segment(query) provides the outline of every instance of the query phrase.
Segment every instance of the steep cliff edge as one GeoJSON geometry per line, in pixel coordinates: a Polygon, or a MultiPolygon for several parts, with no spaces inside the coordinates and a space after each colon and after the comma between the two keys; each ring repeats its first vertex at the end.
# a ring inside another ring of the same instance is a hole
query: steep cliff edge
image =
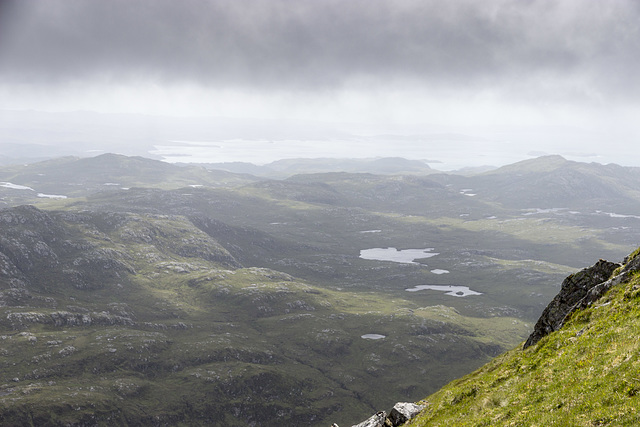
{"type": "Polygon", "coordinates": [[[640,342],[637,338],[640,331],[640,248],[619,264],[600,260],[595,265],[570,276],[564,281],[561,291],[545,310],[523,349],[518,348],[504,354],[475,372],[451,383],[421,402],[427,407],[407,426],[443,426],[447,425],[468,426],[545,425],[599,426],[612,425],[638,425],[640,421],[640,342]]]}

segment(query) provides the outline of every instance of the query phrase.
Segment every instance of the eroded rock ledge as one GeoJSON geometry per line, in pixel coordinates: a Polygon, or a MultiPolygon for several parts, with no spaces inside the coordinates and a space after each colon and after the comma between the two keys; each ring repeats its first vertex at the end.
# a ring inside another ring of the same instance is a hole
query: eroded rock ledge
{"type": "Polygon", "coordinates": [[[534,327],[533,331],[524,344],[524,349],[535,344],[548,334],[561,328],[567,315],[572,312],[577,303],[584,298],[593,287],[606,281],[610,278],[612,274],[621,264],[609,262],[601,259],[597,263],[590,267],[584,269],[565,278],[561,286],[561,290],[545,309],[534,327]]]}
{"type": "Polygon", "coordinates": [[[640,256],[628,256],[622,264],[606,261],[601,259],[595,264],[567,277],[563,282],[559,293],[545,309],[536,324],[533,331],[525,343],[523,350],[535,344],[546,335],[561,328],[568,317],[575,311],[586,307],[604,295],[610,288],[627,280],[633,272],[640,270],[640,256]]]}

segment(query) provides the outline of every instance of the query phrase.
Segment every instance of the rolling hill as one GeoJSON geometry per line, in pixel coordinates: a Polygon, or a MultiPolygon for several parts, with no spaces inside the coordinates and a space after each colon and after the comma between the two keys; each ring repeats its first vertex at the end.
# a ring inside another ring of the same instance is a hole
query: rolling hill
{"type": "Polygon", "coordinates": [[[640,168],[624,167],[613,164],[605,165],[570,161],[557,156],[545,156],[508,165],[492,171],[469,177],[464,177],[452,175],[440,176],[440,180],[452,183],[460,187],[472,188],[473,192],[488,200],[498,202],[504,207],[515,208],[540,208],[545,209],[562,207],[573,209],[596,209],[606,205],[612,210],[637,210],[640,193],[640,168]]]}

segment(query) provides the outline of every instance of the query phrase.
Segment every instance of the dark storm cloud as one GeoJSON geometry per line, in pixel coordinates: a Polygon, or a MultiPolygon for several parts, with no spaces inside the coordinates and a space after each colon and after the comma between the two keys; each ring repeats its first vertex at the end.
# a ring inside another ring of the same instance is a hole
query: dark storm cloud
{"type": "Polygon", "coordinates": [[[639,35],[640,8],[635,0],[588,1],[578,0],[440,0],[63,0],[0,0],[0,78],[6,83],[68,82],[97,79],[132,82],[153,79],[163,82],[193,82],[214,86],[234,85],[256,87],[303,88],[338,87],[356,78],[371,78],[376,82],[412,80],[435,86],[489,87],[513,84],[523,80],[543,86],[575,79],[578,90],[585,90],[583,83],[597,93],[624,94],[633,89],[629,86],[640,74],[639,35]]]}

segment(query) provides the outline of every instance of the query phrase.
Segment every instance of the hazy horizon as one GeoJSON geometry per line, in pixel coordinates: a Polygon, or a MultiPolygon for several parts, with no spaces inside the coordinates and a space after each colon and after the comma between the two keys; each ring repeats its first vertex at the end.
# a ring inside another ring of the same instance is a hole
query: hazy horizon
{"type": "Polygon", "coordinates": [[[385,0],[373,3],[361,0],[346,3],[335,0],[305,1],[284,0],[235,2],[226,0],[151,1],[7,0],[0,2],[0,144],[46,147],[46,153],[72,153],[81,149],[138,154],[167,149],[175,141],[209,141],[213,147],[224,141],[229,151],[212,148],[208,155],[224,161],[294,157],[374,157],[391,153],[413,159],[428,159],[458,166],[499,165],[541,154],[559,154],[571,159],[640,167],[639,86],[635,84],[639,69],[638,52],[640,4],[631,0],[585,3],[578,0],[491,1],[385,0]],[[272,148],[244,154],[227,141],[273,141],[272,148]],[[52,120],[26,118],[29,112],[71,112],[52,120]],[[465,136],[464,143],[436,136],[452,134],[465,136]],[[111,117],[86,120],[88,111],[111,117]]]}

